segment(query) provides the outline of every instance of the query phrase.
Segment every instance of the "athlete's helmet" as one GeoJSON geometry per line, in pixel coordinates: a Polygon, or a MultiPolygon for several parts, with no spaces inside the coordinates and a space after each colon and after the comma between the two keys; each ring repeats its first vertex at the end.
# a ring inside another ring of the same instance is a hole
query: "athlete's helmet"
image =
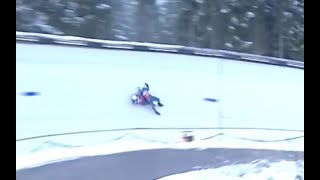
{"type": "Polygon", "coordinates": [[[136,95],[132,95],[131,100],[132,98],[132,103],[137,103],[138,101],[138,96],[136,95]]]}

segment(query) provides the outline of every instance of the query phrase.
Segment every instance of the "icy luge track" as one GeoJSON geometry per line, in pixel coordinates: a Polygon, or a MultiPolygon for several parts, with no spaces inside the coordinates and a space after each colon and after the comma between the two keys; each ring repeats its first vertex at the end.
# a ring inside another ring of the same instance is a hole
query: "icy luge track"
{"type": "MultiPolygon", "coordinates": [[[[157,51],[170,50],[192,55],[204,55],[211,58],[160,53],[138,52],[127,51],[124,49],[154,51],[150,47],[155,45],[131,43],[119,44],[119,42],[97,42],[71,37],[50,37],[45,35],[16,33],[21,38],[17,42],[32,40],[38,44],[17,44],[17,143],[24,147],[24,143],[43,138],[52,138],[48,141],[71,146],[70,143],[55,141],[58,135],[64,140],[70,137],[61,135],[69,135],[104,132],[105,130],[93,131],[98,128],[127,129],[134,127],[168,127],[174,129],[182,126],[191,127],[218,127],[219,120],[223,121],[219,129],[230,126],[243,128],[247,125],[272,128],[276,127],[281,128],[299,129],[303,128],[303,85],[303,70],[288,67],[299,67],[303,69],[303,63],[284,60],[278,60],[271,58],[220,51],[212,51],[183,47],[167,47],[157,45],[157,51]],[[152,82],[152,92],[164,98],[165,106],[161,111],[165,116],[155,118],[153,113],[148,114],[141,108],[132,108],[124,94],[130,94],[130,90],[145,81],[152,82]],[[202,100],[206,97],[218,98],[223,107],[222,115],[232,117],[227,119],[219,119],[217,103],[209,103],[202,100]],[[239,60],[247,58],[252,62],[260,62],[287,67],[268,66],[261,64],[225,61],[232,58],[239,60]],[[109,49],[121,49],[122,51],[83,48],[93,44],[109,49]],[[23,97],[20,92],[40,92],[39,96],[23,97]],[[186,99],[197,106],[189,106],[183,103],[186,99]],[[217,78],[223,78],[223,86],[217,82],[217,78]],[[224,69],[223,74],[217,69],[221,64],[224,69]],[[217,88],[223,88],[223,94],[217,93],[217,88]],[[72,47],[58,46],[62,44],[72,45],[72,47]],[[292,97],[296,99],[296,103],[287,103],[292,101],[292,97]],[[84,128],[92,131],[82,132],[84,128]],[[118,102],[112,104],[105,102],[118,102]],[[145,77],[142,82],[140,77],[145,77]],[[117,80],[112,79],[117,76],[117,80]]],[[[184,150],[160,149],[128,152],[82,158],[75,160],[56,163],[17,171],[16,179],[33,180],[43,179],[54,180],[75,179],[80,180],[85,179],[148,180],[168,175],[191,170],[195,167],[213,167],[230,163],[249,162],[256,159],[268,159],[269,161],[285,159],[293,160],[298,159],[303,159],[303,152],[264,150],[246,150],[217,148],[204,150],[192,149],[184,150]]],[[[212,137],[206,136],[201,139],[212,138],[222,135],[213,133],[212,137]]],[[[287,141],[289,138],[278,138],[273,140],[287,141]]],[[[301,138],[303,143],[303,136],[290,136],[290,138],[301,138]]],[[[137,133],[146,129],[136,129],[137,133]]],[[[78,138],[67,140],[74,142],[78,138]]]]}

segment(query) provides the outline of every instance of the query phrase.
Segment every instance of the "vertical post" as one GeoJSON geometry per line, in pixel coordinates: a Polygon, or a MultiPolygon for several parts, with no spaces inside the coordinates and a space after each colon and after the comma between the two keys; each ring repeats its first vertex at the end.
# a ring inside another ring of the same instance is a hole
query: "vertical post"
{"type": "Polygon", "coordinates": [[[222,133],[223,128],[223,119],[222,121],[223,113],[222,99],[223,87],[223,59],[219,59],[218,61],[217,72],[217,87],[218,105],[218,128],[221,134],[222,133]]]}

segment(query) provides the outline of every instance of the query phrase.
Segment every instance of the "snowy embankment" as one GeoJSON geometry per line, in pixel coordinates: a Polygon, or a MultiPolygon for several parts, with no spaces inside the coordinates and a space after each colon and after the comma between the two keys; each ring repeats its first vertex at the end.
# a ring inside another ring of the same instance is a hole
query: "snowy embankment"
{"type": "Polygon", "coordinates": [[[170,130],[151,131],[147,130],[141,130],[139,131],[113,132],[90,134],[78,134],[66,136],[58,136],[20,141],[17,142],[17,150],[16,169],[38,166],[45,164],[54,162],[80,158],[80,157],[102,155],[141,150],[170,148],[179,149],[186,149],[195,148],[199,149],[214,148],[238,148],[261,149],[277,150],[298,151],[304,151],[304,132],[291,132],[252,130],[224,130],[222,135],[218,130],[200,130],[194,131],[188,134],[194,136],[194,142],[183,142],[182,137],[184,133],[170,130]]]}
{"type": "Polygon", "coordinates": [[[299,161],[295,162],[291,161],[283,161],[275,163],[270,163],[266,161],[256,161],[249,164],[240,164],[220,167],[220,168],[200,170],[197,170],[179,174],[177,174],[161,178],[158,180],[206,180],[210,179],[229,180],[304,180],[304,161],[299,161]]]}

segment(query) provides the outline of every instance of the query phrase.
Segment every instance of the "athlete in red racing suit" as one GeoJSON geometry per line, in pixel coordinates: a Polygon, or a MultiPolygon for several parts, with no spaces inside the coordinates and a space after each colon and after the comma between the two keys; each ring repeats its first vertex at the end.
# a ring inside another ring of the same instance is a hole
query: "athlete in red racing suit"
{"type": "Polygon", "coordinates": [[[152,96],[149,92],[149,86],[146,82],[144,87],[142,89],[138,87],[138,92],[137,94],[132,96],[132,102],[136,104],[145,105],[151,105],[153,110],[154,110],[156,114],[160,115],[160,114],[155,108],[155,106],[159,105],[157,106],[161,106],[160,107],[164,105],[161,103],[159,98],[155,96],[152,96]]]}

